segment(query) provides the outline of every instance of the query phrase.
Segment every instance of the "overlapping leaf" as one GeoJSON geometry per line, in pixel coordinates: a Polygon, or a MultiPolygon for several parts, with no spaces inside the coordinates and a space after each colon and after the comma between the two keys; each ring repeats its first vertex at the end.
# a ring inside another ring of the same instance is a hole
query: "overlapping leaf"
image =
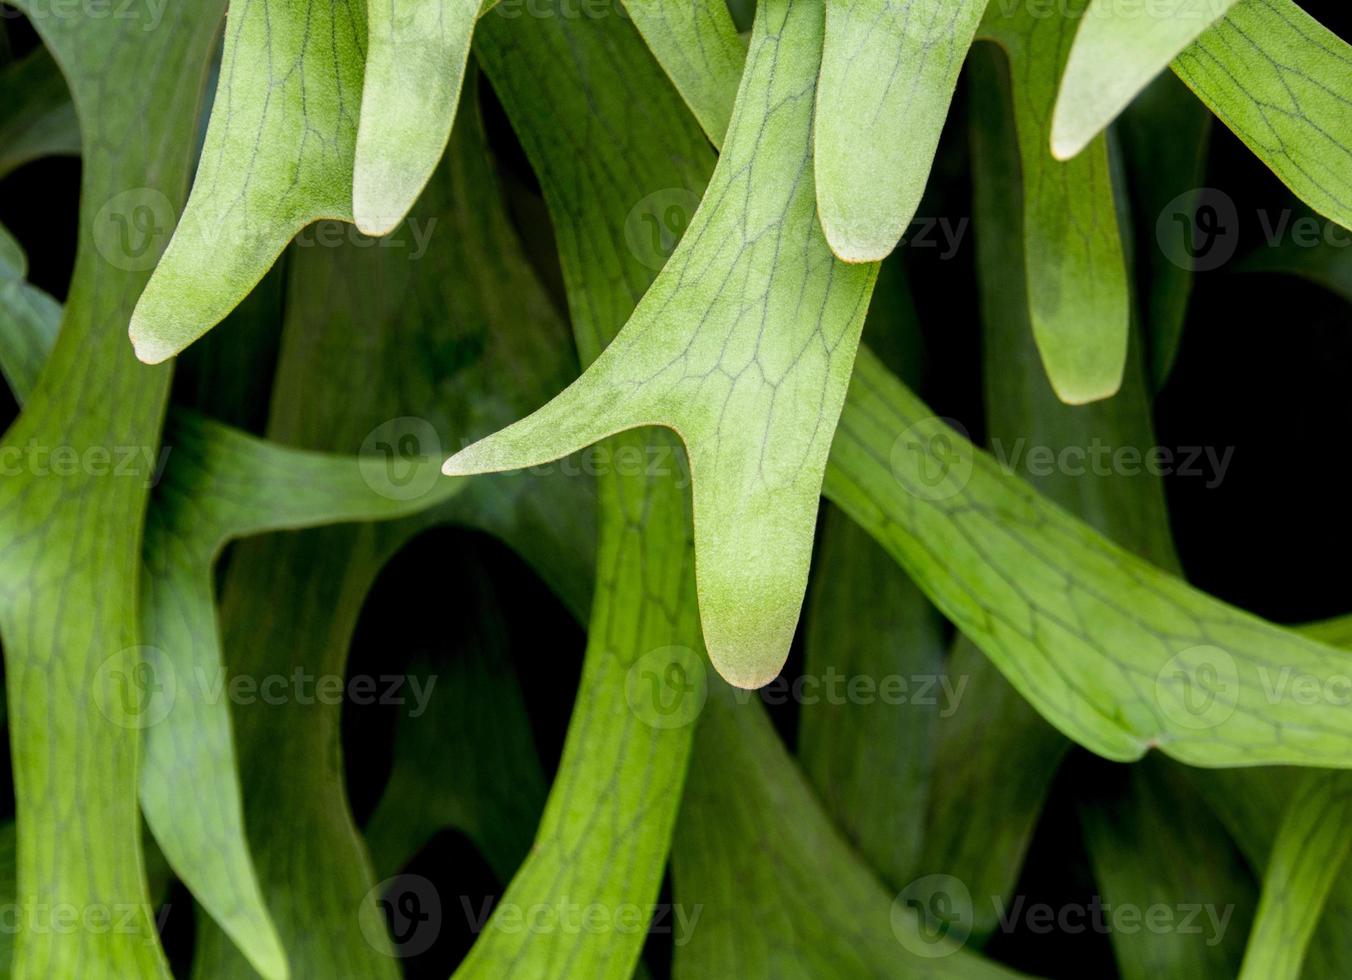
{"type": "MultiPolygon", "coordinates": [[[[471,474],[532,466],[558,458],[616,432],[648,425],[665,425],[680,434],[690,458],[701,618],[709,653],[718,671],[742,687],[764,684],[782,665],[799,616],[805,586],[821,479],[876,272],[873,266],[846,266],[829,252],[816,218],[809,152],[813,102],[822,36],[821,10],[780,1],[761,6],[731,128],[708,190],[680,243],[620,334],[580,379],[535,414],[454,455],[445,466],[448,474],[471,474]]],[[[651,201],[657,214],[668,206],[651,201]]]]}
{"type": "Polygon", "coordinates": [[[0,450],[23,461],[20,474],[0,480],[0,627],[3,631],[19,826],[17,904],[26,908],[119,909],[129,913],[120,930],[57,930],[40,915],[27,919],[15,938],[15,976],[150,977],[169,975],[154,930],[141,857],[141,828],[136,807],[140,734],[110,718],[108,695],[126,694],[140,659],[137,614],[142,517],[152,472],[142,461],[155,456],[169,375],[138,365],[126,347],[125,328],[158,242],[143,218],[170,210],[186,189],[202,78],[222,5],[207,2],[167,7],[152,31],[141,18],[105,19],[99,11],[20,4],[68,76],[85,143],[79,246],[70,299],[54,352],[0,450]],[[133,454],[137,465],[117,471],[112,464],[118,452],[133,454]],[[58,451],[75,465],[48,466],[41,458],[58,451]]]}
{"type": "Polygon", "coordinates": [[[738,35],[726,3],[704,3],[694,0],[673,3],[662,0],[625,0],[625,8],[659,62],[713,144],[721,147],[732,116],[734,100],[746,57],[746,45],[738,35]]]}
{"type": "Polygon", "coordinates": [[[1223,17],[1174,60],[1173,70],[1222,121],[1306,204],[1346,228],[1352,228],[1352,148],[1346,136],[1352,129],[1352,47],[1305,12],[1292,0],[1241,0],[1223,17]]]}
{"type": "Polygon", "coordinates": [[[986,5],[985,0],[902,0],[840,0],[826,5],[827,19],[814,134],[814,171],[818,209],[826,238],[835,254],[847,262],[879,261],[895,248],[916,214],[963,63],[986,5]]]}
{"type": "Polygon", "coordinates": [[[1051,136],[1052,151],[1060,160],[1075,157],[1116,118],[1143,89],[1216,20],[1224,16],[1238,0],[1170,0],[1163,4],[1123,4],[1115,0],[1091,0],[1085,9],[1065,66],[1055,110],[1051,136]]]}
{"type": "Polygon", "coordinates": [[[1243,980],[1294,980],[1302,975],[1302,965],[1307,948],[1319,922],[1319,914],[1340,875],[1352,842],[1345,831],[1352,816],[1352,786],[1347,773],[1325,771],[1306,774],[1291,798],[1274,841],[1264,877],[1262,897],[1239,977],[1243,980]]]}
{"type": "Polygon", "coordinates": [[[1023,228],[1028,300],[1033,332],[1052,386],[1063,402],[1081,404],[1105,398],[1118,391],[1125,363],[1130,319],[1129,291],[1107,140],[1099,137],[1087,152],[1068,162],[1055,161],[1048,152],[1056,88],[1078,20],[1088,0],[1071,0],[1048,12],[1029,3],[990,5],[978,34],[999,44],[1008,57],[1024,187],[1023,228]]]}

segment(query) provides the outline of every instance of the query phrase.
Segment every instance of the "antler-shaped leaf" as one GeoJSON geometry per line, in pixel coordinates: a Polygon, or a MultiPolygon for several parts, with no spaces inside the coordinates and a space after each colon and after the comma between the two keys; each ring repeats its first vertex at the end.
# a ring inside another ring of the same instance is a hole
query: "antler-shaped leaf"
{"type": "Polygon", "coordinates": [[[369,43],[355,153],[353,193],[353,216],[360,231],[373,235],[386,235],[405,218],[432,175],[450,140],[480,0],[368,0],[369,43]]]}
{"type": "MultiPolygon", "coordinates": [[[[844,266],[831,254],[816,219],[809,148],[823,25],[822,8],[800,0],[770,0],[761,6],[728,138],[708,190],[683,239],[623,330],[580,379],[535,414],[456,454],[444,468],[451,475],[521,468],[556,459],[616,432],[647,425],[669,426],[684,439],[692,471],[698,590],[706,643],[715,666],[736,685],[758,686],[775,675],[787,654],[803,598],[823,471],[848,381],[877,267],[844,266]]],[[[660,207],[644,231],[679,218],[679,206],[660,207]]]]}
{"type": "Polygon", "coordinates": [[[363,0],[299,3],[282,0],[239,0],[229,6],[219,84],[194,185],[181,219],[131,318],[130,334],[138,359],[155,364],[175,355],[224,318],[262,278],[294,235],[318,218],[352,220],[353,161],[362,91],[367,28],[363,0]]]}
{"type": "Polygon", "coordinates": [[[624,0],[625,8],[656,58],[714,145],[721,146],[728,129],[746,54],[746,45],[738,34],[726,3],[698,0],[624,0]]]}
{"type": "Polygon", "coordinates": [[[825,235],[834,253],[846,262],[880,261],[896,247],[919,207],[961,69],[986,4],[984,0],[835,0],[829,3],[815,127],[815,174],[818,208],[825,235]]]}
{"type": "Polygon", "coordinates": [[[1032,329],[1050,381],[1060,399],[1073,405],[1110,397],[1120,386],[1125,362],[1130,314],[1125,259],[1119,230],[1107,141],[1100,138],[1089,152],[1063,164],[1048,154],[1053,102],[1070,39],[1086,0],[1072,0],[1054,12],[1034,10],[1032,4],[992,4],[981,27],[981,35],[998,43],[1009,57],[1024,186],[1024,245],[1032,329]]]}
{"type": "Polygon", "coordinates": [[[1344,227],[1352,228],[1352,94],[1352,47],[1290,0],[1242,0],[1174,61],[1173,70],[1199,97],[1302,201],[1344,227]]]}
{"type": "Polygon", "coordinates": [[[1062,161],[1078,155],[1181,52],[1235,4],[1238,0],[1167,0],[1166,4],[1127,5],[1115,0],[1090,0],[1070,51],[1055,108],[1051,140],[1052,153],[1062,161]]]}

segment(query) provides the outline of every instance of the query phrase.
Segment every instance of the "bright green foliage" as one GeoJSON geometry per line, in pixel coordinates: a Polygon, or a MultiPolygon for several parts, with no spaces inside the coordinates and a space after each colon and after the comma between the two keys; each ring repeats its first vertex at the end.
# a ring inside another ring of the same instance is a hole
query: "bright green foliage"
{"type": "Polygon", "coordinates": [[[318,218],[352,219],[354,157],[363,85],[362,53],[367,43],[365,4],[359,0],[301,5],[283,0],[247,0],[230,5],[217,91],[192,193],[167,248],[131,318],[130,335],[138,357],[149,364],[165,361],[222,320],[257,284],[293,236],[318,218]]]}
{"type": "Polygon", "coordinates": [[[1291,797],[1274,843],[1265,876],[1261,904],[1239,976],[1243,980],[1292,980],[1302,975],[1302,961],[1318,921],[1318,915],[1341,873],[1351,842],[1346,831],[1352,812],[1352,786],[1345,772],[1315,772],[1307,775],[1291,797]]]}
{"type": "Polygon", "coordinates": [[[22,93],[22,97],[6,98],[0,105],[0,178],[27,163],[45,156],[79,154],[81,146],[79,126],[66,83],[56,62],[46,48],[40,48],[25,58],[0,70],[0,92],[22,93]]]}
{"type": "Polygon", "coordinates": [[[1168,0],[1163,4],[1124,5],[1114,0],[1090,0],[1064,70],[1054,116],[1051,144],[1053,155],[1062,160],[1076,156],[1181,52],[1238,1],[1234,0],[1168,0]]]}
{"type": "MultiPolygon", "coordinates": [[[[1352,727],[1341,692],[1352,672],[1352,616],[1290,629],[1190,585],[1199,533],[1160,474],[1037,469],[1018,447],[1061,454],[1103,443],[1149,454],[1215,345],[1217,294],[1293,290],[1271,352],[1304,342],[1302,295],[1341,310],[1352,284],[1339,227],[1352,224],[1352,48],[1291,0],[1173,0],[1175,6],[963,0],[611,0],[244,0],[124,6],[17,1],[36,31],[0,19],[0,410],[12,417],[0,443],[0,640],[16,814],[0,820],[1,977],[46,978],[468,977],[1007,977],[1051,967],[1017,922],[1019,903],[1058,887],[1116,908],[1200,907],[1200,931],[1117,928],[1082,938],[1090,969],[1130,978],[1346,978],[1352,969],[1352,889],[1345,868],[1352,727]],[[1281,211],[1265,242],[1209,281],[1200,238],[1254,244],[1250,227],[1210,224],[1233,144],[1208,141],[1214,115],[1310,210],[1281,211]],[[352,699],[240,697],[233,684],[358,677],[372,661],[404,673],[404,709],[352,712],[352,699]],[[77,173],[43,158],[81,154],[78,224],[24,195],[77,173]],[[973,231],[935,262],[911,221],[930,207],[973,231]],[[545,588],[587,639],[564,642],[518,612],[545,588]],[[433,950],[410,946],[409,876],[433,889],[433,950]],[[480,857],[497,890],[472,895],[473,861],[428,861],[446,848],[480,857]],[[462,913],[475,936],[464,955],[446,949],[462,913]],[[72,228],[78,250],[67,289],[62,246],[72,228]]],[[[1239,564],[1291,507],[1274,504],[1224,541],[1239,564]]]]}
{"type": "Polygon", "coordinates": [[[746,45],[738,35],[726,5],[688,0],[673,3],[666,0],[625,0],[625,8],[656,57],[714,145],[721,146],[731,120],[734,100],[746,57],[746,45]]]}
{"type": "Polygon", "coordinates": [[[904,0],[841,0],[826,5],[827,21],[814,134],[814,172],[821,223],[833,252],[847,262],[880,261],[897,246],[917,211],[963,62],[985,7],[985,0],[904,0]]]}
{"type": "MultiPolygon", "coordinates": [[[[810,178],[811,95],[820,59],[822,12],[809,3],[778,0],[760,6],[737,109],[710,185],[682,240],[625,327],[581,379],[535,414],[450,458],[445,472],[462,475],[528,467],[554,460],[616,432],[659,424],[678,432],[690,457],[700,612],[710,656],[722,676],[743,687],[759,687],[775,675],[785,658],[801,607],[822,476],[877,268],[845,266],[830,253],[817,222],[810,178]]],[[[654,202],[654,221],[689,197],[676,189],[670,203],[654,202]]]]}
{"type": "Polygon", "coordinates": [[[1054,391],[1068,404],[1082,404],[1112,396],[1120,386],[1125,363],[1130,317],[1127,275],[1107,139],[1099,137],[1086,152],[1065,163],[1048,156],[1053,106],[1069,45],[1087,0],[1070,0],[1049,12],[1023,2],[1012,6],[992,2],[979,33],[999,44],[1008,58],[1024,188],[1023,227],[1028,302],[1033,333],[1054,391]]]}
{"type": "Polygon", "coordinates": [[[435,170],[450,138],[479,6],[478,0],[416,0],[399,3],[374,1],[366,4],[369,17],[366,63],[355,154],[352,206],[356,226],[368,235],[383,235],[393,230],[404,219],[435,170]]]}
{"type": "Polygon", "coordinates": [[[131,911],[127,929],[94,931],[42,928],[41,921],[17,933],[13,963],[16,977],[153,977],[169,975],[155,936],[141,855],[140,820],[136,805],[139,732],[108,717],[108,697],[136,692],[116,686],[134,676],[140,656],[137,611],[142,516],[154,467],[169,375],[140,366],[126,345],[125,326],[150,266],[118,248],[119,220],[128,221],[141,206],[181,199],[187,185],[197,102],[221,5],[205,2],[170,7],[154,32],[134,20],[106,21],[84,12],[62,17],[46,4],[21,4],[66,72],[85,144],[78,258],[56,349],[2,445],[25,452],[66,446],[80,458],[107,459],[109,464],[43,473],[36,461],[0,481],[0,632],[3,636],[18,823],[17,903],[24,907],[113,907],[131,911]],[[117,450],[135,454],[134,476],[115,476],[111,458],[117,450]]]}
{"type": "Polygon", "coordinates": [[[1352,228],[1352,149],[1346,135],[1352,131],[1352,47],[1304,12],[1293,0],[1241,0],[1223,20],[1213,26],[1173,62],[1174,71],[1231,130],[1305,203],[1346,228],[1352,228]]]}

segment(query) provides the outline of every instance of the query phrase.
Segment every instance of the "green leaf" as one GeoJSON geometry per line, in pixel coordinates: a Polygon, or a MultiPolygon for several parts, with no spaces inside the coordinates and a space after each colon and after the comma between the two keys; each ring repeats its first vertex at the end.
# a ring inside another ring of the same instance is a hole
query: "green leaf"
{"type": "MultiPolygon", "coordinates": [[[[1216,20],[1224,16],[1237,0],[1171,0],[1165,5],[1132,5],[1113,0],[1089,0],[1067,60],[1056,103],[1051,138],[1052,153],[1062,161],[1076,156],[1118,116],[1139,93],[1216,20]]],[[[1180,145],[1193,146],[1193,142],[1179,139],[1180,145]]]]}
{"type": "Polygon", "coordinates": [[[1144,278],[1140,299],[1146,337],[1147,361],[1153,391],[1161,391],[1169,376],[1180,346],[1193,286],[1193,268],[1161,247],[1160,234],[1179,234],[1177,226],[1161,231],[1161,216],[1175,213],[1175,208],[1187,215],[1195,215],[1204,181],[1213,116],[1174,75],[1167,72],[1148,86],[1122,116],[1119,128],[1138,242],[1135,252],[1138,278],[1144,278]]]}
{"type": "Polygon", "coordinates": [[[294,235],[319,218],[352,220],[353,164],[362,96],[364,51],[367,40],[365,5],[361,0],[301,5],[281,0],[254,0],[230,5],[215,101],[191,195],[172,237],[131,318],[130,334],[138,359],[157,364],[174,355],[223,319],[258,283],[294,235]]]}
{"type": "Polygon", "coordinates": [[[19,404],[23,404],[29,397],[54,344],[59,330],[62,311],[60,305],[47,294],[24,282],[13,281],[0,284],[0,373],[5,379],[19,404]]]}
{"type": "Polygon", "coordinates": [[[1174,61],[1173,70],[1194,92],[1301,200],[1347,229],[1352,227],[1352,148],[1344,135],[1352,131],[1352,48],[1290,0],[1242,0],[1174,61]]]}
{"type": "MultiPolygon", "coordinates": [[[[961,703],[965,690],[945,688],[946,626],[920,590],[866,532],[829,503],[823,515],[806,610],[802,690],[805,696],[799,715],[797,755],[828,816],[884,882],[898,889],[915,876],[922,853],[939,718],[961,703]],[[855,685],[867,684],[873,693],[863,704],[850,695],[855,685]]],[[[923,360],[923,342],[900,254],[883,262],[865,329],[865,339],[890,352],[889,362],[917,376],[923,360]]],[[[783,694],[773,688],[766,696],[783,694]]]]}
{"type": "Polygon", "coordinates": [[[1123,980],[1156,980],[1160,977],[1229,978],[1237,974],[1245,935],[1257,901],[1256,890],[1223,826],[1199,798],[1179,766],[1155,757],[1119,772],[1106,792],[1094,792],[1078,806],[1096,884],[1107,908],[1135,907],[1149,916],[1152,908],[1163,906],[1176,916],[1174,929],[1110,929],[1109,934],[1123,980]],[[1196,917],[1185,930],[1180,923],[1195,907],[1196,917]]]}
{"type": "Polygon", "coordinates": [[[0,224],[0,289],[14,281],[27,278],[27,256],[19,243],[4,226],[0,224]]]}
{"type": "Polygon", "coordinates": [[[352,208],[356,226],[373,237],[389,233],[403,221],[433,174],[449,142],[479,8],[479,0],[368,0],[367,50],[353,173],[352,208]]]}
{"type": "MultiPolygon", "coordinates": [[[[576,383],[529,417],[451,457],[444,470],[451,476],[521,468],[554,460],[616,432],[651,425],[669,426],[679,434],[690,457],[701,617],[710,658],[720,673],[742,687],[759,686],[775,675],[786,656],[803,600],[822,475],[877,268],[845,266],[829,252],[816,218],[809,155],[812,103],[823,29],[821,7],[802,1],[772,0],[760,5],[737,108],[718,166],[686,234],[618,337],[576,383]]],[[[644,233],[697,196],[689,187],[676,189],[637,226],[644,233]]]]}
{"type": "Polygon", "coordinates": [[[168,382],[168,372],[148,370],[133,359],[124,338],[131,307],[145,280],[144,255],[154,247],[153,221],[181,201],[189,172],[202,78],[222,8],[217,1],[168,6],[152,31],[141,18],[109,19],[90,7],[74,11],[25,2],[20,5],[67,74],[86,140],[77,259],[68,305],[55,350],[0,449],[27,461],[22,473],[0,480],[0,625],[3,635],[18,823],[18,906],[28,908],[118,909],[125,913],[125,929],[57,930],[37,915],[15,937],[14,972],[18,977],[168,977],[146,887],[137,805],[139,735],[99,710],[99,695],[138,669],[141,524],[151,475],[138,461],[154,457],[168,382]],[[102,463],[118,451],[137,453],[133,476],[102,463]],[[59,450],[77,466],[53,468],[33,454],[59,450]],[[153,225],[121,225],[135,236],[118,240],[119,221],[149,215],[153,225]]]}
{"type": "Polygon", "coordinates": [[[1244,980],[1295,980],[1302,975],[1302,961],[1320,918],[1320,912],[1339,878],[1352,842],[1346,831],[1352,816],[1352,785],[1346,772],[1326,771],[1306,774],[1291,798],[1273,844],[1263,881],[1263,890],[1256,921],[1248,943],[1239,977],[1244,980]]]}
{"type": "MultiPolygon", "coordinates": [[[[408,501],[384,495],[363,460],[295,451],[254,439],[181,411],[172,417],[165,437],[174,454],[161,456],[155,470],[168,461],[146,529],[142,621],[151,679],[140,687],[152,695],[117,720],[146,734],[139,796],[147,822],[170,862],[204,908],[229,933],[263,977],[286,977],[287,962],[259,891],[245,836],[228,706],[221,698],[224,680],[215,615],[213,565],[227,541],[269,530],[398,517],[437,504],[464,488],[458,481],[440,481],[431,494],[408,501]]],[[[32,287],[21,287],[42,300],[31,337],[8,328],[0,333],[0,368],[31,386],[55,338],[61,307],[32,287]]],[[[0,305],[0,326],[14,313],[25,326],[27,306],[0,305]]],[[[434,474],[437,461],[428,456],[421,464],[434,474]]]]}
{"type": "MultiPolygon", "coordinates": [[[[1002,109],[1008,102],[1007,81],[996,52],[984,48],[972,53],[970,72],[973,90],[971,129],[974,219],[981,305],[986,423],[992,446],[1038,490],[1117,541],[1171,568],[1173,563],[1162,486],[1148,474],[1138,476],[1031,472],[1028,453],[1088,448],[1094,441],[1142,447],[1154,442],[1139,360],[1130,349],[1122,391],[1111,400],[1073,408],[1058,401],[1037,361],[1028,321],[1019,217],[1023,199],[1013,118],[1002,109]]],[[[926,840],[930,871],[944,871],[964,882],[973,894],[1012,900],[1024,859],[1054,777],[1070,744],[1017,692],[970,639],[959,636],[945,672],[967,688],[954,712],[939,721],[937,758],[926,840]]],[[[973,938],[984,942],[999,926],[997,904],[981,901],[974,909],[973,938]]]]}
{"type": "Polygon", "coordinates": [[[760,706],[715,678],[696,735],[696,747],[674,846],[673,877],[676,906],[674,975],[690,980],[761,976],[789,980],[823,977],[1012,977],[1018,974],[961,950],[969,910],[957,904],[952,924],[920,923],[907,891],[896,897],[879,884],[821,811],[808,784],[776,736],[760,706]]]}
{"type": "MultiPolygon", "coordinates": [[[[528,266],[502,209],[474,102],[478,89],[468,82],[448,155],[409,220],[378,247],[301,248],[292,253],[286,292],[287,320],[268,430],[278,442],[331,452],[371,454],[381,465],[356,474],[398,507],[425,506],[419,515],[396,521],[264,537],[238,543],[225,572],[220,614],[228,676],[262,680],[302,669],[312,677],[343,676],[350,639],[364,598],[386,561],[413,536],[434,524],[467,523],[505,539],[575,606],[587,602],[593,529],[586,509],[591,495],[578,479],[551,488],[543,478],[518,476],[475,481],[444,505],[426,508],[442,491],[436,472],[406,467],[405,445],[415,458],[494,427],[563,382],[577,370],[563,326],[528,266]],[[406,355],[409,348],[429,352],[412,372],[406,355]],[[416,230],[429,231],[417,260],[416,230]],[[495,329],[502,320],[521,325],[510,332],[495,329]],[[303,591],[285,584],[304,580],[303,591]]],[[[347,803],[341,768],[331,764],[340,715],[338,705],[289,699],[283,704],[241,703],[234,708],[247,835],[265,898],[289,958],[292,976],[397,976],[396,950],[375,904],[380,891],[347,803]]],[[[199,928],[197,969],[202,975],[248,977],[251,968],[217,929],[199,928]]]]}
{"type": "Polygon", "coordinates": [[[1112,396],[1120,387],[1126,356],[1130,319],[1130,298],[1107,140],[1099,137],[1087,152],[1068,162],[1055,161],[1048,152],[1054,97],[1072,35],[1086,0],[1069,0],[1051,12],[1027,3],[990,5],[980,30],[981,36],[997,42],[1008,57],[1024,187],[1024,243],[1028,299],[1033,331],[1049,379],[1062,402],[1082,404],[1112,396]]]}
{"type": "Polygon", "coordinates": [[[712,143],[717,147],[722,145],[733,113],[734,101],[746,57],[746,44],[737,32],[725,2],[666,2],[660,0],[623,0],[626,11],[712,143]]]}
{"type": "MultiPolygon", "coordinates": [[[[1290,275],[1322,287],[1352,303],[1352,247],[1331,243],[1326,236],[1321,236],[1313,247],[1306,247],[1306,243],[1298,243],[1292,236],[1286,235],[1278,245],[1256,249],[1235,266],[1235,272],[1290,275]]],[[[1308,220],[1310,216],[1297,213],[1290,217],[1292,221],[1308,220]]]]}
{"type": "MultiPolygon", "coordinates": [[[[1051,785],[1072,744],[1045,721],[996,668],[992,662],[969,638],[959,636],[944,668],[951,684],[965,684],[965,693],[954,712],[940,721],[936,735],[934,775],[924,839],[925,859],[922,871],[945,874],[962,882],[974,897],[1012,899],[1051,785]]],[[[991,900],[974,903],[970,942],[981,945],[999,928],[999,906],[991,900]]]]}
{"type": "Polygon", "coordinates": [[[941,713],[951,708],[944,664],[944,625],[933,608],[884,550],[835,507],[824,518],[807,611],[804,677],[813,679],[812,702],[801,707],[797,753],[826,813],[877,874],[892,888],[901,888],[914,876],[923,853],[924,824],[934,760],[935,729],[941,713]],[[872,703],[859,704],[845,695],[861,677],[875,687],[872,703]]]}
{"type": "Polygon", "coordinates": [[[824,232],[833,252],[845,262],[880,261],[897,246],[919,207],[961,69],[987,0],[835,0],[826,5],[827,19],[813,143],[817,203],[824,232]]]}
{"type": "Polygon", "coordinates": [[[174,451],[147,525],[142,611],[145,644],[158,655],[154,662],[156,692],[133,722],[147,731],[139,797],[146,820],[169,861],[207,912],[226,930],[263,977],[287,977],[287,961],[260,892],[246,840],[228,701],[221,697],[226,683],[214,606],[214,563],[228,541],[268,531],[336,523],[390,519],[425,509],[458,493],[464,484],[445,480],[429,494],[410,500],[389,497],[354,458],[302,452],[263,442],[182,412],[171,419],[165,438],[174,451]]]}
{"type": "MultiPolygon", "coordinates": [[[[456,976],[545,978],[564,972],[590,977],[629,977],[634,970],[665,865],[692,737],[691,714],[699,709],[705,676],[695,595],[690,518],[675,439],[664,433],[627,433],[603,444],[598,482],[600,530],[596,593],[582,678],[562,758],[533,847],[456,976]],[[529,908],[559,909],[596,906],[613,916],[634,908],[638,921],[599,933],[559,930],[540,937],[520,928],[520,914],[529,908]],[[635,457],[655,461],[660,475],[648,477],[619,461],[635,457]]],[[[580,19],[561,16],[565,3],[536,19],[486,18],[477,37],[477,50],[541,182],[559,240],[561,265],[582,361],[592,362],[629,316],[655,273],[642,254],[623,246],[631,203],[666,187],[703,188],[711,162],[707,143],[629,25],[616,18],[580,19]],[[574,148],[584,138],[597,152],[579,155],[574,148]]]]}
{"type": "Polygon", "coordinates": [[[0,179],[27,163],[46,156],[79,154],[81,149],[80,128],[67,84],[55,60],[46,48],[39,48],[21,60],[5,66],[0,72],[0,91],[6,94],[0,105],[0,179]]]}
{"type": "Polygon", "coordinates": [[[1036,493],[948,427],[865,352],[859,359],[827,475],[826,494],[879,539],[952,622],[974,639],[1045,718],[1074,740],[1109,759],[1129,762],[1154,747],[1188,764],[1213,766],[1275,764],[1340,766],[1348,764],[1352,719],[1331,704],[1302,704],[1279,684],[1282,677],[1307,676],[1322,682],[1346,673],[1349,657],[1207,596],[1117,546],[1036,493]]]}

